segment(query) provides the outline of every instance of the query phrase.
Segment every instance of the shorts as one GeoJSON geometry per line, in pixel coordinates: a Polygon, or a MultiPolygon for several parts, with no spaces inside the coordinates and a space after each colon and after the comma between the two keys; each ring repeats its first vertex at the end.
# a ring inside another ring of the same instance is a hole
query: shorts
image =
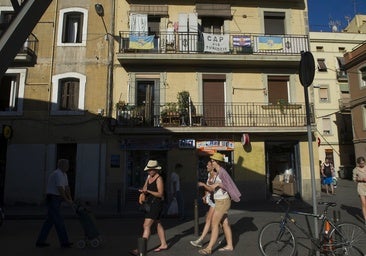
{"type": "Polygon", "coordinates": [[[357,187],[357,191],[360,196],[366,196],[366,183],[358,183],[357,187]]]}
{"type": "Polygon", "coordinates": [[[215,211],[219,212],[223,214],[227,214],[229,209],[230,209],[231,205],[231,198],[229,197],[225,199],[215,199],[215,211]]]}
{"type": "Polygon", "coordinates": [[[322,184],[325,185],[329,185],[333,183],[333,177],[324,177],[322,181],[322,184]]]}

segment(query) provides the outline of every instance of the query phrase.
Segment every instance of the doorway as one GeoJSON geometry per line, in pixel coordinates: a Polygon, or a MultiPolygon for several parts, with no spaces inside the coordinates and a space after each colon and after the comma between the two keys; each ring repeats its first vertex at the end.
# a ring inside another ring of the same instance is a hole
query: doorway
{"type": "Polygon", "coordinates": [[[203,75],[203,112],[205,125],[210,126],[220,127],[225,126],[225,75],[203,75]]]}
{"type": "Polygon", "coordinates": [[[154,117],[154,107],[155,97],[154,93],[155,89],[155,85],[154,81],[150,80],[148,81],[137,81],[136,105],[139,113],[143,118],[143,121],[144,125],[153,125],[154,117]]]}
{"type": "Polygon", "coordinates": [[[142,188],[147,177],[147,173],[144,169],[148,161],[151,159],[157,160],[162,168],[160,174],[163,178],[165,185],[167,189],[167,167],[166,158],[167,151],[136,150],[126,151],[126,173],[125,177],[126,181],[126,196],[125,200],[126,206],[130,204],[131,205],[135,206],[139,194],[137,190],[142,188]]]}
{"type": "MultiPolygon", "coordinates": [[[[57,144],[57,156],[56,161],[57,161],[62,158],[64,159],[68,159],[69,161],[69,170],[67,173],[70,190],[72,198],[75,198],[75,187],[76,167],[76,166],[77,144],[75,143],[72,143],[68,144],[57,144]]],[[[57,166],[57,162],[56,162],[56,166],[57,166]]]]}
{"type": "Polygon", "coordinates": [[[300,172],[299,153],[299,146],[297,141],[280,141],[276,142],[265,142],[266,162],[266,175],[267,197],[268,197],[273,193],[272,182],[276,175],[283,174],[286,170],[291,169],[293,173],[297,187],[298,191],[302,191],[299,189],[299,185],[301,170],[300,172]]]}

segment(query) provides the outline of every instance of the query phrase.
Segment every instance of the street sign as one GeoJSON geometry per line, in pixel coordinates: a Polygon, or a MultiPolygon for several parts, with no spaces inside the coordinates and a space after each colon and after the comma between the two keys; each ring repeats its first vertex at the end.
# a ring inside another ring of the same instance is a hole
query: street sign
{"type": "Polygon", "coordinates": [[[299,76],[301,84],[305,87],[307,87],[311,85],[313,81],[315,73],[315,64],[313,56],[311,52],[302,52],[301,54],[301,58],[299,68],[299,76]]]}

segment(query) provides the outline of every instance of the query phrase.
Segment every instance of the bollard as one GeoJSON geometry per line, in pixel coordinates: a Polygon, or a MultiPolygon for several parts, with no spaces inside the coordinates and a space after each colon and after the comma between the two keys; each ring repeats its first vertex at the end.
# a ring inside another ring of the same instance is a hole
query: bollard
{"type": "Polygon", "coordinates": [[[198,210],[198,206],[197,199],[195,199],[194,202],[194,235],[197,236],[199,235],[199,225],[198,210]]]}
{"type": "Polygon", "coordinates": [[[138,238],[138,250],[139,254],[137,255],[142,256],[146,256],[147,246],[147,239],[142,237],[140,238],[138,238]]]}

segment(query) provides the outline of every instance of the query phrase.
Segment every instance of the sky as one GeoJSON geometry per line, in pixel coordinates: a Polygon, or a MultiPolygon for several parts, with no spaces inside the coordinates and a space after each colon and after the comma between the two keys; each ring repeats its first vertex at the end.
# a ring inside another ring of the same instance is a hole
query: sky
{"type": "Polygon", "coordinates": [[[337,25],[339,31],[345,28],[348,24],[347,19],[351,20],[356,14],[366,14],[366,0],[308,0],[309,18],[310,31],[317,31],[330,32],[331,28],[330,23],[337,25]]]}

